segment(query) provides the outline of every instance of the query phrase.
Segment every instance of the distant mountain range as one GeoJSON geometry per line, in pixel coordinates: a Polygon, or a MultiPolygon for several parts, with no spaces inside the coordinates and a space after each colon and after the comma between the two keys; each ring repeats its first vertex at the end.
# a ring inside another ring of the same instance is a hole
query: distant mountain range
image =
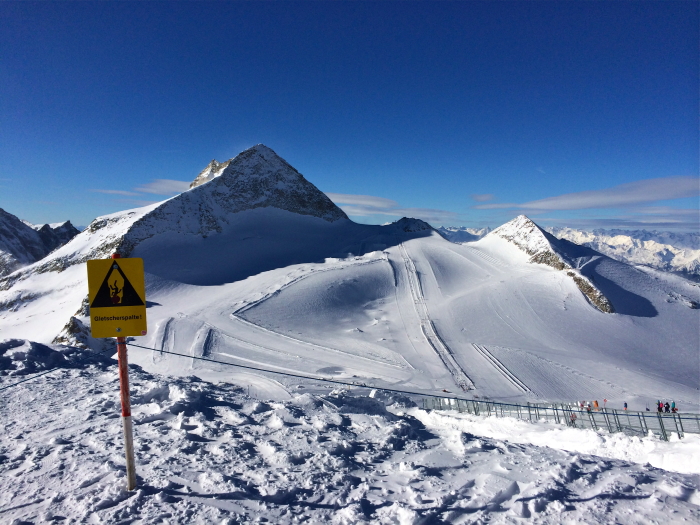
{"type": "Polygon", "coordinates": [[[700,276],[700,233],[681,233],[638,230],[633,231],[614,229],[609,230],[601,229],[590,231],[585,231],[568,228],[548,228],[547,231],[558,238],[567,240],[577,244],[589,247],[612,258],[631,264],[640,264],[661,270],[685,273],[700,276]]]}

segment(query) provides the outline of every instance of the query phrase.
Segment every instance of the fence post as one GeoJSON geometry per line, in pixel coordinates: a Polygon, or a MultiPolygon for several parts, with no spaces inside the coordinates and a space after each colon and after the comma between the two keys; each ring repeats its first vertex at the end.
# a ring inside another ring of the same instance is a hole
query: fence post
{"type": "Polygon", "coordinates": [[[648,434],[648,427],[646,423],[646,418],[645,414],[644,417],[641,412],[637,412],[640,420],[640,425],[642,432],[643,436],[649,435],[648,434]]]}
{"type": "Polygon", "coordinates": [[[611,434],[613,432],[612,427],[609,420],[608,414],[606,408],[603,408],[603,415],[606,422],[607,428],[608,426],[608,430],[611,434]]]}
{"type": "Polygon", "coordinates": [[[592,428],[597,431],[598,429],[597,425],[594,419],[592,411],[588,411],[589,418],[591,422],[592,428]]]}
{"type": "Polygon", "coordinates": [[[672,415],[676,429],[679,439],[682,439],[682,425],[680,430],[678,427],[678,423],[676,419],[676,414],[674,413],[672,413],[672,415]]]}
{"type": "Polygon", "coordinates": [[[685,432],[682,422],[682,419],[679,413],[674,413],[674,417],[677,416],[678,416],[678,424],[680,425],[681,431],[683,434],[684,436],[685,432]]]}
{"type": "Polygon", "coordinates": [[[621,432],[622,432],[622,427],[619,418],[619,416],[616,409],[612,409],[613,414],[618,430],[616,431],[621,432]]]}
{"type": "Polygon", "coordinates": [[[530,402],[527,402],[528,414],[529,417],[527,418],[531,421],[532,421],[532,417],[531,413],[530,402]]]}
{"type": "Polygon", "coordinates": [[[663,423],[663,417],[661,413],[657,411],[657,415],[659,422],[661,433],[661,434],[663,440],[668,441],[668,437],[663,423]]]}

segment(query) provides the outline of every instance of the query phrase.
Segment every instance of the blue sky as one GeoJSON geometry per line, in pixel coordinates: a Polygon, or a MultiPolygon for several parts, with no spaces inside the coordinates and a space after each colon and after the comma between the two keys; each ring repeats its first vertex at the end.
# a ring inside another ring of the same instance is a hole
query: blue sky
{"type": "Polygon", "coordinates": [[[69,219],[84,226],[96,216],[160,200],[192,180],[213,158],[222,161],[259,142],[270,146],[360,222],[383,223],[410,214],[437,225],[496,226],[523,212],[543,225],[636,228],[698,231],[699,6],[697,2],[381,2],[115,2],[2,2],[0,10],[0,207],[35,224],[69,219]]]}

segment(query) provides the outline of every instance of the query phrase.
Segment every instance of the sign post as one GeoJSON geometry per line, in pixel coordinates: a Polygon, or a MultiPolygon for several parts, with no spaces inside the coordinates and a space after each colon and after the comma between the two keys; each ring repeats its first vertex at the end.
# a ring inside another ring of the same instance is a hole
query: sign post
{"type": "Polygon", "coordinates": [[[124,436],[126,462],[127,484],[127,490],[134,490],[136,487],[136,477],[133,440],[133,433],[131,413],[128,368],[126,341],[126,337],[117,337],[117,346],[119,370],[120,392],[122,411],[123,430],[124,436]]]}
{"type": "Polygon", "coordinates": [[[88,271],[88,297],[90,306],[91,332],[93,337],[116,337],[119,368],[120,391],[125,448],[127,479],[127,490],[134,490],[136,486],[136,478],[130,400],[126,336],[147,335],[145,289],[145,283],[142,259],[136,258],[121,259],[120,254],[114,253],[111,259],[87,261],[88,271]]]}

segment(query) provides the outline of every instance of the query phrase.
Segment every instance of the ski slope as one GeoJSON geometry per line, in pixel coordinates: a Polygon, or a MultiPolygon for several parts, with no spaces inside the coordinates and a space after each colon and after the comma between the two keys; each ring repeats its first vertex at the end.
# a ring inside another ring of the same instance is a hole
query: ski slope
{"type": "MultiPolygon", "coordinates": [[[[430,392],[462,392],[461,381],[468,377],[468,394],[509,401],[575,401],[581,399],[608,399],[613,406],[625,403],[639,410],[661,398],[674,399],[685,411],[698,409],[698,335],[696,329],[699,312],[673,297],[698,297],[698,289],[689,281],[659,273],[649,274],[608,259],[597,264],[595,279],[623,308],[631,290],[640,291],[638,304],[657,311],[653,316],[602,313],[591,305],[566,274],[543,265],[528,264],[524,253],[503,240],[490,238],[468,245],[455,245],[435,235],[402,242],[385,250],[355,257],[286,267],[217,287],[200,287],[152,278],[149,285],[149,323],[153,328],[138,344],[188,355],[208,355],[220,360],[297,373],[335,377],[370,385],[430,392]],[[659,352],[677,356],[659,367],[659,352]]],[[[156,371],[187,374],[195,367],[198,374],[211,365],[140,350],[135,356],[139,363],[156,371]]],[[[222,368],[214,373],[218,377],[228,377],[230,370],[222,368]]]]}

